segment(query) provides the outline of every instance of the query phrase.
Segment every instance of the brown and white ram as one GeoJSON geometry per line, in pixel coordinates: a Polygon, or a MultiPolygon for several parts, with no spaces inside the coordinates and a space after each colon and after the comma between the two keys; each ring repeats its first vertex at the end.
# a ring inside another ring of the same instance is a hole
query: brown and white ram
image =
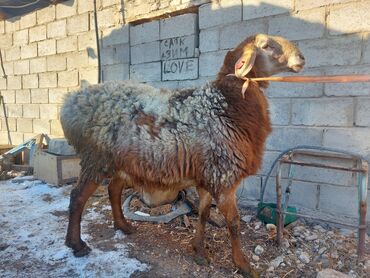
{"type": "Polygon", "coordinates": [[[240,77],[263,77],[286,71],[298,72],[304,66],[304,59],[298,48],[290,42],[280,37],[257,34],[246,39],[234,49],[228,52],[216,80],[196,89],[170,90],[157,89],[147,85],[134,83],[129,81],[105,83],[91,86],[67,96],[61,111],[61,122],[66,137],[75,148],[81,159],[81,172],[77,186],[71,192],[68,230],[66,238],[66,245],[72,248],[76,256],[83,256],[91,250],[80,237],[80,227],[81,215],[86,202],[102,180],[107,178],[111,179],[108,187],[115,227],[126,233],[132,233],[135,228],[123,217],[121,199],[123,188],[132,187],[143,194],[145,202],[155,205],[173,200],[180,190],[195,185],[200,197],[199,220],[193,244],[196,258],[201,261],[205,256],[204,243],[204,230],[212,198],[214,198],[220,211],[225,217],[231,237],[233,261],[242,272],[253,277],[259,276],[251,267],[248,259],[243,255],[239,234],[240,225],[235,193],[241,181],[245,178],[256,173],[261,164],[265,141],[271,130],[267,100],[262,90],[268,86],[267,82],[250,82],[243,98],[241,92],[244,81],[240,77]]]}

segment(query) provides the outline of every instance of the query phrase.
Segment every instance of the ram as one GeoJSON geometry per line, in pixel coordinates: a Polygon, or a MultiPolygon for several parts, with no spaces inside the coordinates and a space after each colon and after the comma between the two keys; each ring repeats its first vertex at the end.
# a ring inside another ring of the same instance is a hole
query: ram
{"type": "Polygon", "coordinates": [[[304,59],[298,48],[290,42],[280,37],[257,34],[246,39],[234,49],[228,52],[216,80],[196,89],[171,90],[157,89],[147,85],[127,81],[119,82],[109,82],[88,87],[67,96],[61,111],[61,122],[66,138],[75,148],[81,159],[81,171],[78,183],[71,193],[69,212],[69,222],[66,240],[66,245],[72,248],[76,256],[84,256],[91,250],[80,236],[80,222],[85,203],[103,179],[111,179],[108,188],[115,228],[131,234],[135,228],[123,217],[121,198],[123,188],[132,187],[142,194],[144,201],[151,205],[159,205],[173,200],[181,189],[191,186],[196,187],[200,197],[199,218],[193,244],[197,261],[205,261],[204,238],[205,223],[208,216],[211,202],[213,197],[220,211],[225,217],[231,237],[233,261],[242,272],[253,277],[259,276],[251,267],[249,261],[242,253],[239,233],[240,225],[235,193],[241,181],[248,176],[256,174],[261,164],[265,141],[271,130],[267,101],[262,90],[268,86],[267,82],[251,82],[242,95],[243,77],[263,77],[286,71],[299,72],[304,64],[304,59]]]}

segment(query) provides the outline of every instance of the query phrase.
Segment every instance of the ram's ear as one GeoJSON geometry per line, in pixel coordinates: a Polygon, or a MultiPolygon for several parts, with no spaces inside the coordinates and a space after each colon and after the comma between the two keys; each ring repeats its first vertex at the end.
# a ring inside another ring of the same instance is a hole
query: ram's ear
{"type": "Polygon", "coordinates": [[[244,50],[242,55],[238,59],[234,66],[235,74],[238,78],[242,78],[246,76],[250,71],[254,65],[257,54],[257,48],[253,45],[249,46],[251,47],[246,47],[244,50]]]}

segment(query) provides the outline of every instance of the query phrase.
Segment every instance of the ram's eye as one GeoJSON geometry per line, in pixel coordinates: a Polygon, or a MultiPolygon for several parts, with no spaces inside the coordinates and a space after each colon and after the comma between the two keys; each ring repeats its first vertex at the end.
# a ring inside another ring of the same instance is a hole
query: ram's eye
{"type": "Polygon", "coordinates": [[[264,44],[262,47],[262,49],[268,49],[269,47],[269,45],[268,44],[264,44]]]}

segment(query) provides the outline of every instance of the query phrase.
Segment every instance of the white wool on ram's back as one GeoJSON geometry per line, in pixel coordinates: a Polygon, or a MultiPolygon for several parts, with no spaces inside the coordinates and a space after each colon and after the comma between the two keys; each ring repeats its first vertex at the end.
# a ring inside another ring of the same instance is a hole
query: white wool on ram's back
{"type": "MultiPolygon", "coordinates": [[[[95,164],[103,163],[97,168],[114,168],[118,164],[112,161],[118,160],[125,165],[125,156],[130,152],[135,152],[137,158],[147,162],[143,171],[161,171],[163,175],[158,182],[163,183],[179,182],[190,177],[186,177],[186,169],[178,169],[179,173],[173,175],[167,173],[169,156],[181,159],[178,154],[180,148],[185,156],[182,160],[189,160],[183,164],[188,164],[195,152],[200,152],[203,157],[219,163],[202,163],[203,173],[206,177],[207,181],[214,185],[221,183],[234,184],[236,177],[232,177],[235,169],[234,175],[238,175],[238,161],[235,161],[235,149],[230,152],[233,146],[224,143],[233,140],[233,131],[227,128],[226,124],[227,118],[223,117],[228,104],[222,94],[211,82],[197,89],[173,90],[157,89],[150,86],[129,81],[115,81],[91,86],[67,96],[61,112],[61,121],[66,137],[77,150],[82,160],[94,160],[95,164]],[[99,155],[90,154],[95,150],[99,155]],[[106,165],[107,161],[111,161],[112,165],[106,165]],[[172,180],[177,176],[180,180],[172,180]]],[[[115,169],[108,169],[109,173],[115,169]]]]}

